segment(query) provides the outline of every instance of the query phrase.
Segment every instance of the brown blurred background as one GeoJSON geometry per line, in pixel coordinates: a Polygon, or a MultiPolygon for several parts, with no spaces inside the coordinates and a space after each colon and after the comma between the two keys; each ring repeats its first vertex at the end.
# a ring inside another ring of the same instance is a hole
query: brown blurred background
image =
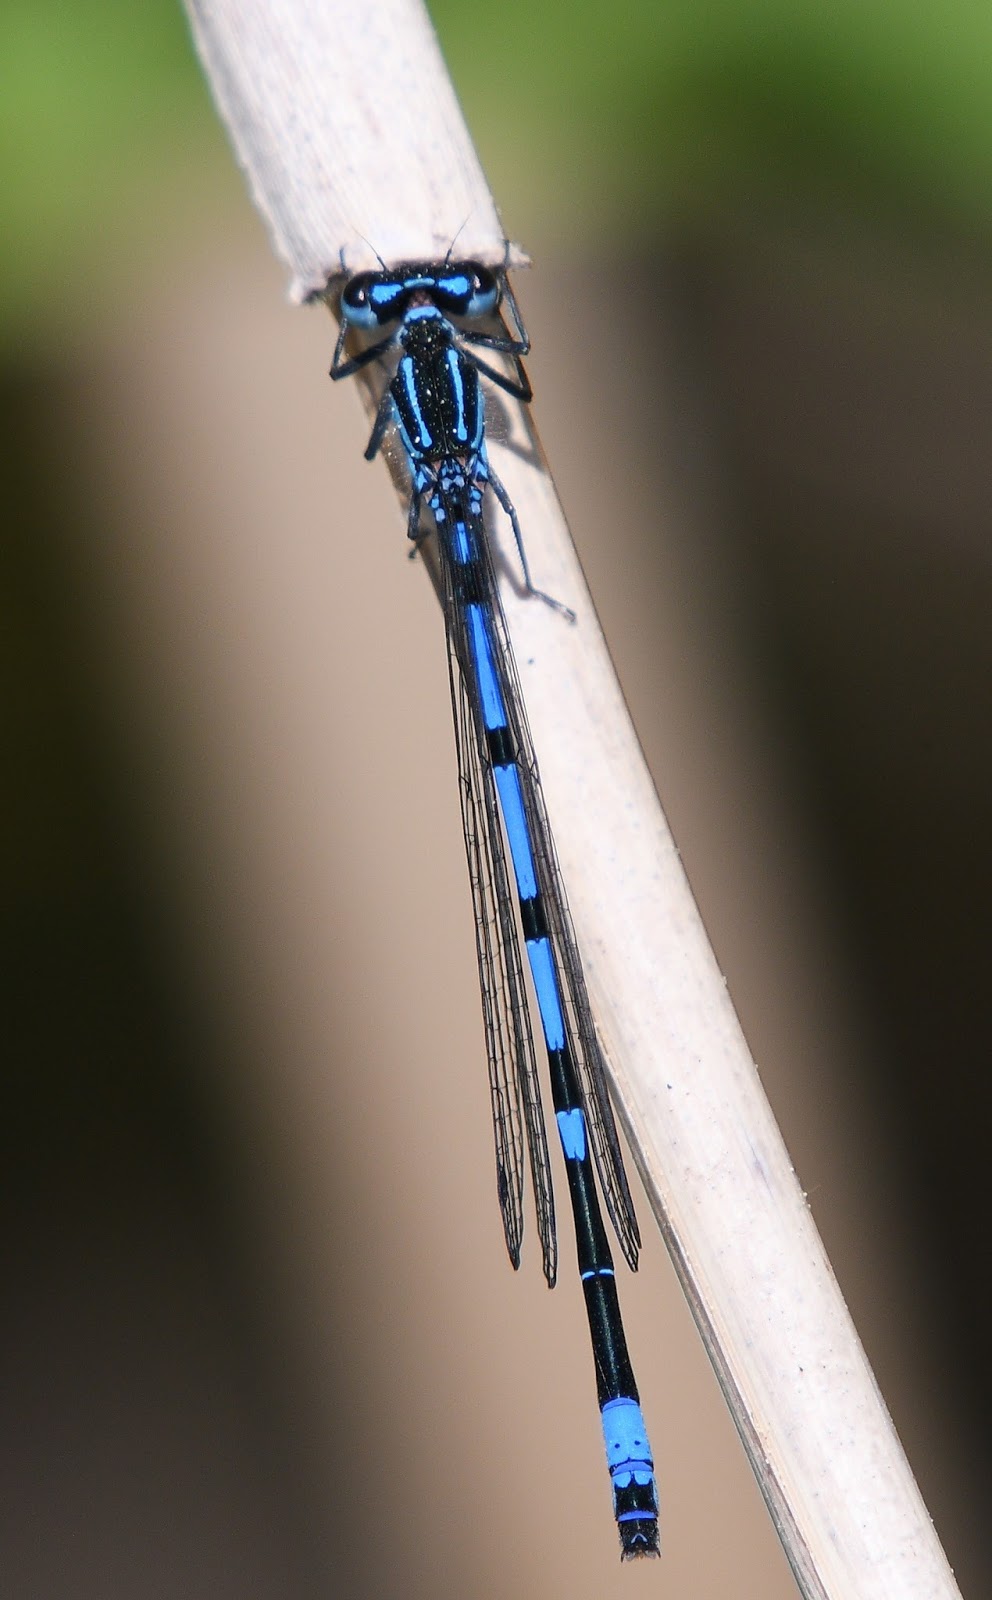
{"type": "MultiPolygon", "coordinates": [[[[327,383],[333,328],[323,312],[291,310],[169,6],[7,4],[0,7],[5,87],[3,341],[3,1075],[0,1569],[13,1600],[354,1596],[794,1596],[795,1589],[658,1240],[623,1298],[659,1461],[666,1559],[650,1569],[618,1568],[577,1287],[545,1292],[533,1248],[514,1278],[499,1230],[440,621],[424,574],[406,562],[401,518],[386,475],[361,461],[366,425],[356,397],[327,383]]],[[[511,230],[537,262],[518,287],[533,338],[536,415],[652,770],[768,1091],[884,1393],[965,1594],[987,1593],[990,926],[992,303],[987,197],[987,21],[964,7],[891,25],[871,6],[802,24],[770,4],[728,5],[715,21],[579,4],[559,49],[554,7],[506,8],[507,70],[479,73],[478,13],[449,1],[434,12],[511,230]]]]}

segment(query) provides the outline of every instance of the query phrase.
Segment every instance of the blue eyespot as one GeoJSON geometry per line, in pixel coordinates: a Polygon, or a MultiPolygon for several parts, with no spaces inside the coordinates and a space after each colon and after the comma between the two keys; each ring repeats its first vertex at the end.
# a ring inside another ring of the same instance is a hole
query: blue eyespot
{"type": "Polygon", "coordinates": [[[437,274],[434,290],[434,299],[439,308],[465,317],[481,317],[493,312],[499,300],[500,288],[498,279],[491,270],[476,262],[457,262],[437,274]]]}

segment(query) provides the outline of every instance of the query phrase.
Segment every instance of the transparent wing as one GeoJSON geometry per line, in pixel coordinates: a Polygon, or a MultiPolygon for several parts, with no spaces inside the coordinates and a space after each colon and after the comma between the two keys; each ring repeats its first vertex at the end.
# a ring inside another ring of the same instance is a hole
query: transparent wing
{"type": "Polygon", "coordinates": [[[562,980],[566,1027],[581,1091],[594,1158],[606,1205],[625,1259],[635,1271],[641,1242],[625,1170],[613,1111],[602,1049],[595,1029],[583,971],[546,810],[537,763],[487,542],[484,557],[488,570],[489,601],[497,643],[497,669],[503,681],[503,696],[516,745],[538,878],[551,937],[562,980]]]}
{"type": "Polygon", "coordinates": [[[557,1270],[557,1246],[551,1172],[515,910],[515,900],[508,877],[494,778],[461,665],[465,648],[459,608],[448,591],[445,606],[452,705],[456,739],[462,819],[475,916],[475,931],[489,1072],[499,1200],[508,1252],[515,1268],[519,1265],[523,1228],[523,1135],[525,1131],[546,1280],[553,1287],[557,1270]]]}

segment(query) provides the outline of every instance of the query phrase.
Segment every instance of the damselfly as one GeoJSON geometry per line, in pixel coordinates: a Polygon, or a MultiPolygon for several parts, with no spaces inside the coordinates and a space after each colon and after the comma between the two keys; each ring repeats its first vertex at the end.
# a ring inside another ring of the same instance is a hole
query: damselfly
{"type": "Polygon", "coordinates": [[[487,455],[482,377],[524,403],[532,393],[522,362],[530,344],[505,273],[471,261],[438,263],[409,263],[351,277],[340,295],[341,327],[330,375],[340,380],[375,362],[386,362],[389,374],[365,454],[372,460],[392,428],[400,443],[410,482],[408,534],[418,544],[435,532],[446,631],[466,849],[472,887],[495,1137],[498,1192],[507,1247],[514,1267],[519,1265],[522,1236],[525,1147],[533,1184],[545,1275],[552,1286],[558,1270],[552,1181],[520,941],[522,935],[550,1072],[551,1091],[574,1215],[578,1260],[592,1343],[601,1416],[623,1558],[658,1554],[658,1502],[652,1459],[621,1319],[612,1259],[598,1199],[595,1173],[624,1256],[636,1269],[640,1241],[576,941],[559,870],[484,524],[484,490],[490,486],[512,525],[528,593],[546,600],[532,583],[516,512],[487,455]],[[345,343],[354,329],[372,341],[347,358],[345,343]],[[480,347],[506,359],[511,374],[478,355],[480,347]]]}

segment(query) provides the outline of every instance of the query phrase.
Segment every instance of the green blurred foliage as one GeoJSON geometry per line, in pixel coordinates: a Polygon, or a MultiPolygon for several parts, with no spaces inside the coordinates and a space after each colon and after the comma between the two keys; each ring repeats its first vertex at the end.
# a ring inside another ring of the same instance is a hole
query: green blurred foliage
{"type": "MultiPolygon", "coordinates": [[[[487,169],[516,226],[649,234],[674,207],[718,204],[747,190],[881,211],[985,233],[992,218],[992,10],[987,1],[817,0],[623,0],[507,0],[488,10],[476,0],[433,0],[432,13],[487,169]]],[[[196,66],[179,0],[0,0],[0,316],[41,310],[54,299],[76,300],[94,275],[113,269],[114,243],[126,233],[165,248],[183,213],[215,199],[224,145],[196,66]]]]}
{"type": "Polygon", "coordinates": [[[530,179],[532,203],[604,218],[608,226],[649,227],[672,205],[718,203],[746,188],[895,212],[958,216],[968,229],[986,230],[992,215],[992,7],[980,0],[829,0],[569,0],[505,0],[491,13],[499,28],[480,31],[478,7],[463,0],[433,0],[432,12],[499,195],[511,170],[530,179]]]}
{"type": "Polygon", "coordinates": [[[117,262],[117,245],[126,236],[133,248],[136,231],[150,249],[169,245],[169,207],[202,193],[204,154],[219,143],[207,95],[191,48],[182,9],[170,0],[0,0],[0,318],[7,330],[47,314],[57,322],[106,286],[106,274],[132,265],[117,262]]]}

